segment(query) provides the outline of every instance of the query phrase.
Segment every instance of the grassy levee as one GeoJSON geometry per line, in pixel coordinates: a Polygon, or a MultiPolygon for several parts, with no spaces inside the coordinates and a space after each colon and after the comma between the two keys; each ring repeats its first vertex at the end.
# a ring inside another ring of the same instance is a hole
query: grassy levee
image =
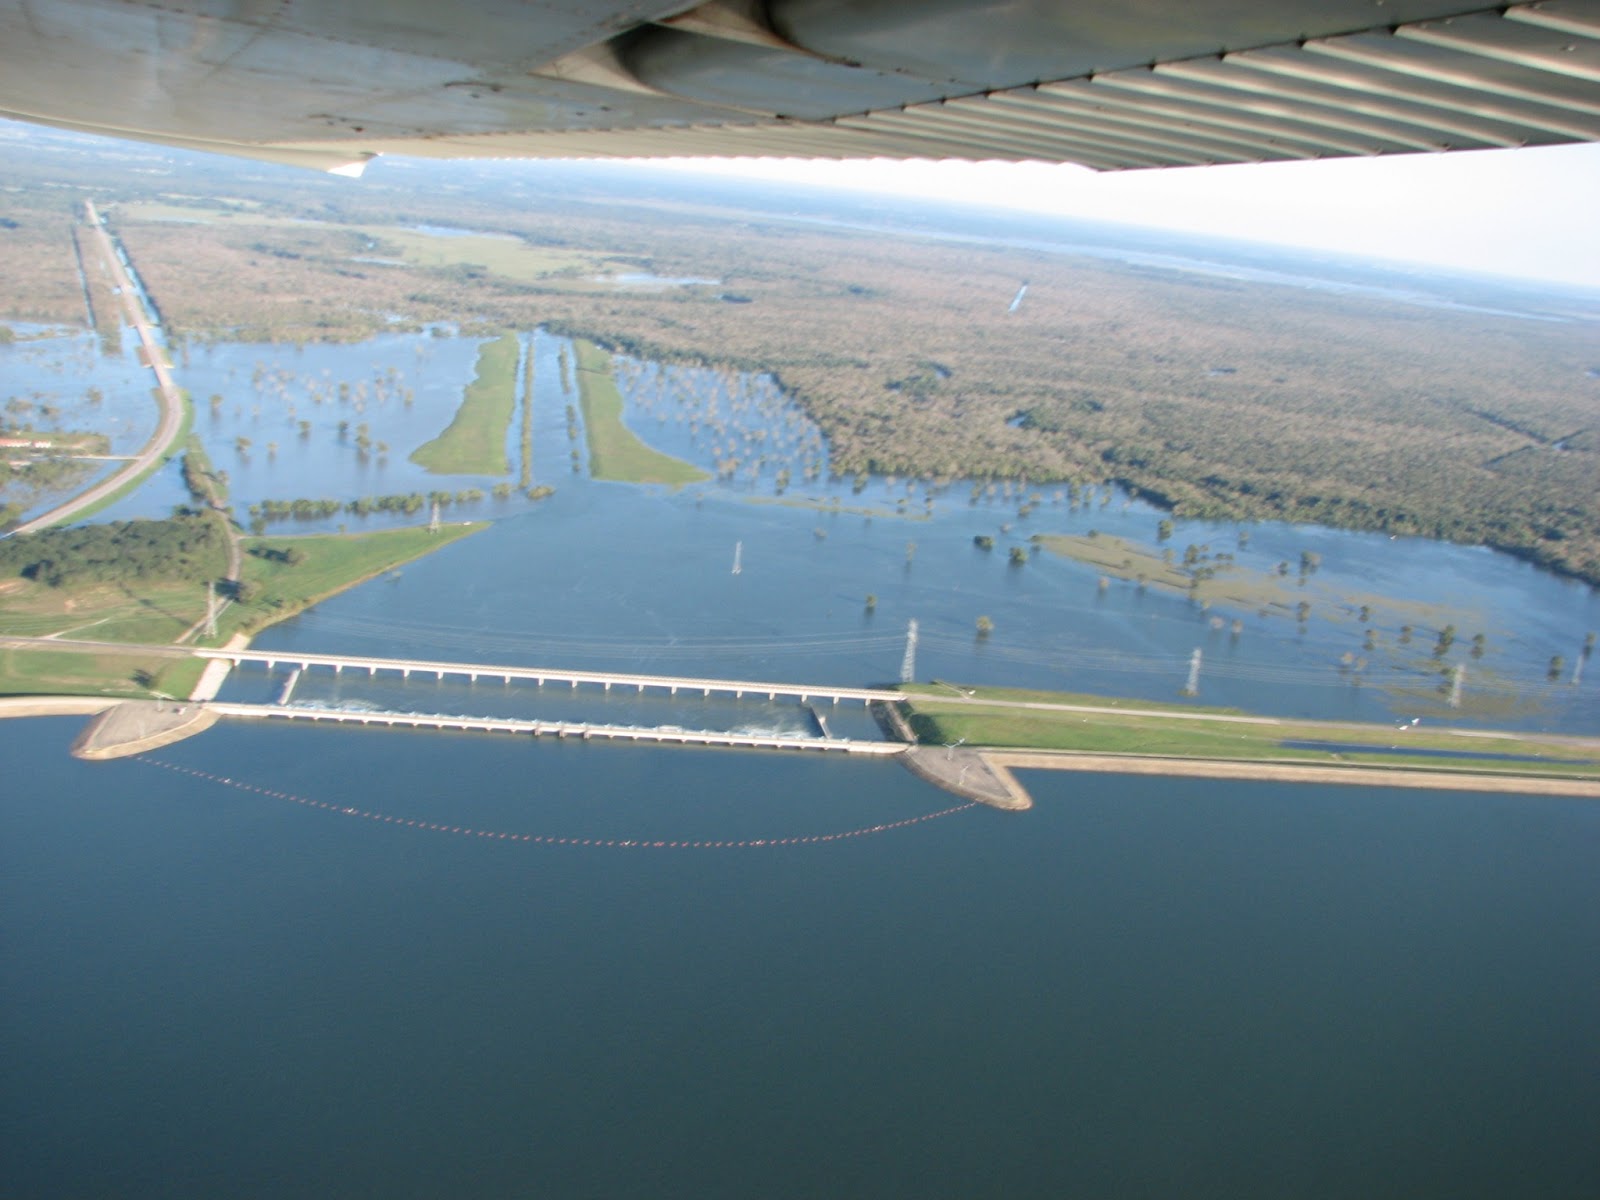
{"type": "Polygon", "coordinates": [[[1224,716],[1249,716],[1235,707],[1210,706],[1088,694],[982,685],[968,686],[933,679],[929,684],[900,684],[899,690],[918,696],[931,692],[930,699],[937,699],[942,694],[986,701],[1001,701],[1019,704],[1033,703],[1063,705],[1079,705],[1106,708],[1209,714],[1224,716]]]}
{"type": "Polygon", "coordinates": [[[435,534],[423,526],[365,533],[246,538],[241,582],[247,599],[228,606],[218,618],[217,645],[237,633],[253,633],[292,616],[329,597],[489,526],[487,521],[442,526],[435,534]],[[274,555],[292,550],[300,556],[294,564],[274,555]]]}
{"type": "Polygon", "coordinates": [[[533,442],[532,405],[534,397],[535,373],[535,357],[533,341],[530,341],[526,349],[522,393],[520,441],[520,470],[519,485],[525,492],[533,486],[533,442]]]}
{"type": "Polygon", "coordinates": [[[1568,743],[1519,734],[1485,737],[1413,728],[1401,733],[1383,726],[1294,721],[1259,723],[1230,720],[1228,712],[1185,709],[1168,714],[1150,712],[1167,706],[1136,701],[1045,693],[1024,693],[1030,700],[1013,699],[1012,705],[976,705],[953,696],[945,697],[919,690],[908,701],[910,725],[921,742],[944,745],[963,739],[969,746],[1184,758],[1379,766],[1438,772],[1600,778],[1600,755],[1568,743]],[[1123,711],[1023,708],[1023,704],[1122,706],[1123,711]],[[1486,754],[1528,757],[1538,761],[1510,761],[1469,756],[1486,754]],[[1282,745],[1294,741],[1324,742],[1328,748],[1299,748],[1282,745]],[[1406,749],[1444,752],[1417,756],[1406,749]],[[1381,747],[1392,743],[1395,753],[1386,753],[1381,747]]]}
{"type": "Polygon", "coordinates": [[[505,475],[510,469],[505,450],[507,431],[515,409],[519,343],[516,335],[507,333],[484,344],[479,351],[474,380],[466,388],[461,404],[450,424],[440,435],[419,447],[409,456],[411,461],[435,474],[505,475]]]}
{"type": "Polygon", "coordinates": [[[623,401],[612,376],[610,353],[580,339],[576,342],[578,384],[589,453],[590,475],[596,479],[640,483],[657,483],[679,486],[708,479],[708,474],[689,463],[650,448],[628,429],[622,421],[623,401]]]}

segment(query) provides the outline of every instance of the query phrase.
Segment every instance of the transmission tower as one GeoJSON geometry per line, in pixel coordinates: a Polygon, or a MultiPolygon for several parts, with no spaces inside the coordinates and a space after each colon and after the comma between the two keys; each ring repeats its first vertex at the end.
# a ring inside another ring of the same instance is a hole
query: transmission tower
{"type": "Polygon", "coordinates": [[[213,639],[216,635],[216,614],[215,591],[213,581],[207,580],[207,595],[206,622],[204,632],[205,637],[213,639]]]}
{"type": "Polygon", "coordinates": [[[1459,708],[1465,671],[1465,664],[1458,664],[1454,671],[1448,701],[1449,706],[1454,709],[1459,708]]]}
{"type": "Polygon", "coordinates": [[[918,625],[916,619],[911,619],[908,624],[905,650],[901,666],[900,681],[904,683],[909,683],[913,681],[915,676],[915,659],[918,634],[918,625]]]}
{"type": "Polygon", "coordinates": [[[431,533],[438,533],[440,528],[440,507],[439,503],[436,499],[432,505],[429,525],[427,530],[431,533]]]}
{"type": "Polygon", "coordinates": [[[1187,681],[1183,690],[1184,695],[1192,697],[1197,695],[1202,659],[1202,651],[1197,646],[1191,656],[1187,681]]]}

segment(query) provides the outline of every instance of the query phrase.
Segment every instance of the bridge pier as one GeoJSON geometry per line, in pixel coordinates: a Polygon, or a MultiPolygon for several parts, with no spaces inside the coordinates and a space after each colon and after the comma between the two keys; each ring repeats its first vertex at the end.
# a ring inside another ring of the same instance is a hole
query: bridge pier
{"type": "Polygon", "coordinates": [[[302,673],[302,669],[296,668],[291,672],[283,686],[276,702],[278,706],[286,706],[289,702],[302,673]]]}

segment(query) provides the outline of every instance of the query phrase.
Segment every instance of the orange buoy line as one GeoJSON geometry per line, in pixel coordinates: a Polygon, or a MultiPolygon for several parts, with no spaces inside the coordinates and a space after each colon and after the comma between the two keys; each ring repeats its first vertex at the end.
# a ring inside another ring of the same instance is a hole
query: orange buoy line
{"type": "Polygon", "coordinates": [[[906,819],[832,833],[761,839],[717,840],[664,840],[565,837],[461,827],[422,819],[401,817],[284,792],[143,755],[133,756],[134,761],[216,784],[337,814],[436,833],[533,844],[628,849],[752,849],[821,844],[885,833],[977,808],[975,800],[906,819]]]}

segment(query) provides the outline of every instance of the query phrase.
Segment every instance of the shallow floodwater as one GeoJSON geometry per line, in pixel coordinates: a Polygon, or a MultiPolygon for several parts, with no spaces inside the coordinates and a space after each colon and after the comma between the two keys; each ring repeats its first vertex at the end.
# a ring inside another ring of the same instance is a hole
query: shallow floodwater
{"type": "MultiPolygon", "coordinates": [[[[0,421],[41,431],[98,432],[108,437],[108,454],[130,456],[138,452],[156,429],[160,415],[149,370],[137,362],[136,341],[130,334],[109,354],[95,333],[69,328],[5,322],[16,333],[15,341],[0,346],[0,421]]],[[[24,516],[38,515],[123,466],[122,462],[96,462],[67,488],[30,497],[24,516]]]]}
{"type": "MultiPolygon", "coordinates": [[[[520,339],[534,366],[531,402],[520,371],[504,476],[430,475],[408,456],[450,423],[482,340],[400,333],[353,346],[192,345],[181,356],[180,376],[197,400],[195,426],[243,519],[261,501],[447,492],[527,480],[557,488],[547,501],[513,495],[447,507],[444,519],[498,518],[493,529],[269,631],[258,644],[536,664],[858,684],[899,678],[909,622],[917,620],[916,677],[1175,699],[1200,652],[1199,701],[1290,715],[1466,721],[1587,732],[1600,725],[1600,696],[1592,679],[1574,681],[1585,633],[1600,626],[1596,592],[1483,549],[1302,526],[1174,522],[1173,552],[1192,544],[1266,577],[1312,553],[1322,564],[1303,589],[1291,573],[1279,602],[1203,609],[1179,595],[1099,576],[1095,568],[1039,551],[1020,567],[1007,554],[1037,533],[1104,534],[1150,544],[1162,513],[1112,490],[1025,485],[835,478],[822,435],[767,376],[616,359],[627,424],[652,445],[697,464],[712,478],[679,491],[590,481],[570,351],[563,339],[531,332],[520,339]],[[1438,626],[1456,625],[1457,645],[1441,659],[1430,654],[1438,626]],[[1448,670],[1464,667],[1461,709],[1447,707],[1448,670]],[[1376,596],[1394,602],[1361,619],[1359,603],[1376,596]],[[522,463],[523,410],[527,411],[533,453],[522,463]],[[1290,609],[1300,597],[1314,601],[1303,624],[1290,609]],[[978,617],[989,617],[994,633],[976,637],[978,617]],[[1467,651],[1477,633],[1486,638],[1481,658],[1467,651]],[[1547,677],[1552,655],[1565,659],[1557,679],[1547,677]]],[[[421,687],[372,694],[307,676],[301,698],[469,712],[479,699],[421,687]]],[[[160,516],[186,499],[176,461],[101,517],[160,516]]],[[[423,517],[339,515],[269,524],[278,534],[378,528],[423,517]]],[[[229,693],[254,698],[280,685],[244,672],[229,693]]],[[[809,718],[786,711],[757,716],[786,729],[809,718]]],[[[53,361],[59,373],[76,341],[65,340],[53,361]]],[[[750,714],[707,714],[715,728],[750,714]]],[[[696,717],[676,711],[664,723],[694,725],[696,717]]]]}
{"type": "MultiPolygon", "coordinates": [[[[1592,801],[1027,773],[1037,807],[1022,815],[964,806],[888,761],[232,723],[137,761],[84,765],[65,754],[78,720],[0,721],[0,928],[9,1194],[600,1196],[1574,1196],[1599,1194],[1600,809],[1592,801]]],[[[533,479],[557,486],[548,501],[508,501],[494,527],[266,631],[259,647],[857,685],[896,678],[916,619],[915,676],[1174,699],[1201,649],[1200,701],[1290,715],[1468,719],[1443,707],[1425,633],[1402,650],[1393,617],[1379,617],[1384,647],[1358,668],[1365,623],[1321,600],[1310,620],[1199,607],[1044,553],[1013,567],[1005,551],[1038,531],[1151,538],[1161,514],[1115,494],[1074,507],[1056,491],[833,480],[815,431],[761,378],[619,361],[629,424],[652,444],[732,477],[676,491],[593,481],[572,469],[560,340],[524,334],[535,361],[533,479]]],[[[416,473],[404,456],[447,424],[477,343],[399,335],[357,348],[194,347],[184,383],[201,398],[197,424],[237,501],[492,484],[416,473]],[[336,421],[366,419],[391,445],[387,465],[358,464],[336,421]]],[[[1467,694],[1511,706],[1495,722],[1592,733],[1600,722],[1595,680],[1547,682],[1544,664],[1600,625],[1595,593],[1482,550],[1301,527],[1177,524],[1172,545],[1208,544],[1264,571],[1313,551],[1323,581],[1452,608],[1467,694]]],[[[800,732],[812,718],[800,705],[309,672],[296,685],[297,702],[800,732]]],[[[285,675],[244,669],[224,694],[271,700],[285,675]]],[[[826,709],[837,734],[871,736],[860,708],[826,709]]],[[[163,512],[158,484],[125,503],[163,512]]],[[[508,434],[516,478],[521,411],[508,434]]]]}

